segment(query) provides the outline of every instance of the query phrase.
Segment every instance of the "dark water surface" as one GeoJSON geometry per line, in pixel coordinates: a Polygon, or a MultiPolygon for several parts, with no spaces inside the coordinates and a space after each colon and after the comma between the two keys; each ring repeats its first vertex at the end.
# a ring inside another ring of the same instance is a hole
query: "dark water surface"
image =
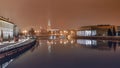
{"type": "Polygon", "coordinates": [[[39,43],[32,48],[28,50],[28,51],[22,54],[18,57],[1,64],[1,68],[34,68],[120,68],[120,42],[118,41],[108,41],[102,40],[104,41],[88,40],[82,40],[80,39],[76,40],[72,40],[63,39],[59,40],[39,40],[39,43]]]}

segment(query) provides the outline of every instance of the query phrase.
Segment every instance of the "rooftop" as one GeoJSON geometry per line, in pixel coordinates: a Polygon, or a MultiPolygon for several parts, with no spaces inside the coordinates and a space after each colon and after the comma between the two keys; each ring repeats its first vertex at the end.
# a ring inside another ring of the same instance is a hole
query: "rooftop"
{"type": "Polygon", "coordinates": [[[6,18],[2,16],[0,16],[0,20],[2,20],[8,22],[12,24],[15,24],[8,19],[10,18],[6,18]]]}

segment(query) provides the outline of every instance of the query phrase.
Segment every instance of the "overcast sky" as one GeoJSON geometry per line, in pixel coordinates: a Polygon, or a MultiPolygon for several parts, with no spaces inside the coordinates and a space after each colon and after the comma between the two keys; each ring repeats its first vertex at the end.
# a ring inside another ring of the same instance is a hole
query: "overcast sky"
{"type": "Polygon", "coordinates": [[[45,28],[47,24],[49,18],[51,21],[52,27],[54,28],[58,28],[62,29],[65,28],[69,29],[74,28],[78,28],[80,26],[88,25],[103,24],[107,24],[120,25],[120,0],[0,0],[0,16],[4,16],[4,17],[8,18],[16,24],[22,29],[30,29],[28,28],[33,27],[37,29],[41,26],[45,28]]]}

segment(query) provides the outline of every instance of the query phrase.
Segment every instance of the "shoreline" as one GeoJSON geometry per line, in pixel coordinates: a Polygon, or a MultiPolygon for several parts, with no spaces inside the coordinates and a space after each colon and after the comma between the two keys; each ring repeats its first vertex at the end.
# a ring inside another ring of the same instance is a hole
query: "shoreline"
{"type": "MultiPolygon", "coordinates": [[[[8,45],[4,47],[0,48],[0,53],[3,53],[14,49],[22,47],[28,45],[34,45],[32,44],[36,43],[36,39],[27,39],[27,40],[20,42],[18,42],[14,44],[8,45]]],[[[2,46],[4,46],[3,44],[2,46]]]]}

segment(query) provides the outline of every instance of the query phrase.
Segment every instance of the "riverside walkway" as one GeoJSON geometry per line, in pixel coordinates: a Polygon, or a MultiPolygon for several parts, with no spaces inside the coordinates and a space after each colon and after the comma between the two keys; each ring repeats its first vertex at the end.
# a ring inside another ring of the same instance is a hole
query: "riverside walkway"
{"type": "Polygon", "coordinates": [[[35,39],[21,39],[17,42],[12,41],[10,42],[6,42],[8,41],[1,43],[0,44],[0,53],[5,51],[13,49],[19,47],[26,45],[35,41],[35,39]]]}

